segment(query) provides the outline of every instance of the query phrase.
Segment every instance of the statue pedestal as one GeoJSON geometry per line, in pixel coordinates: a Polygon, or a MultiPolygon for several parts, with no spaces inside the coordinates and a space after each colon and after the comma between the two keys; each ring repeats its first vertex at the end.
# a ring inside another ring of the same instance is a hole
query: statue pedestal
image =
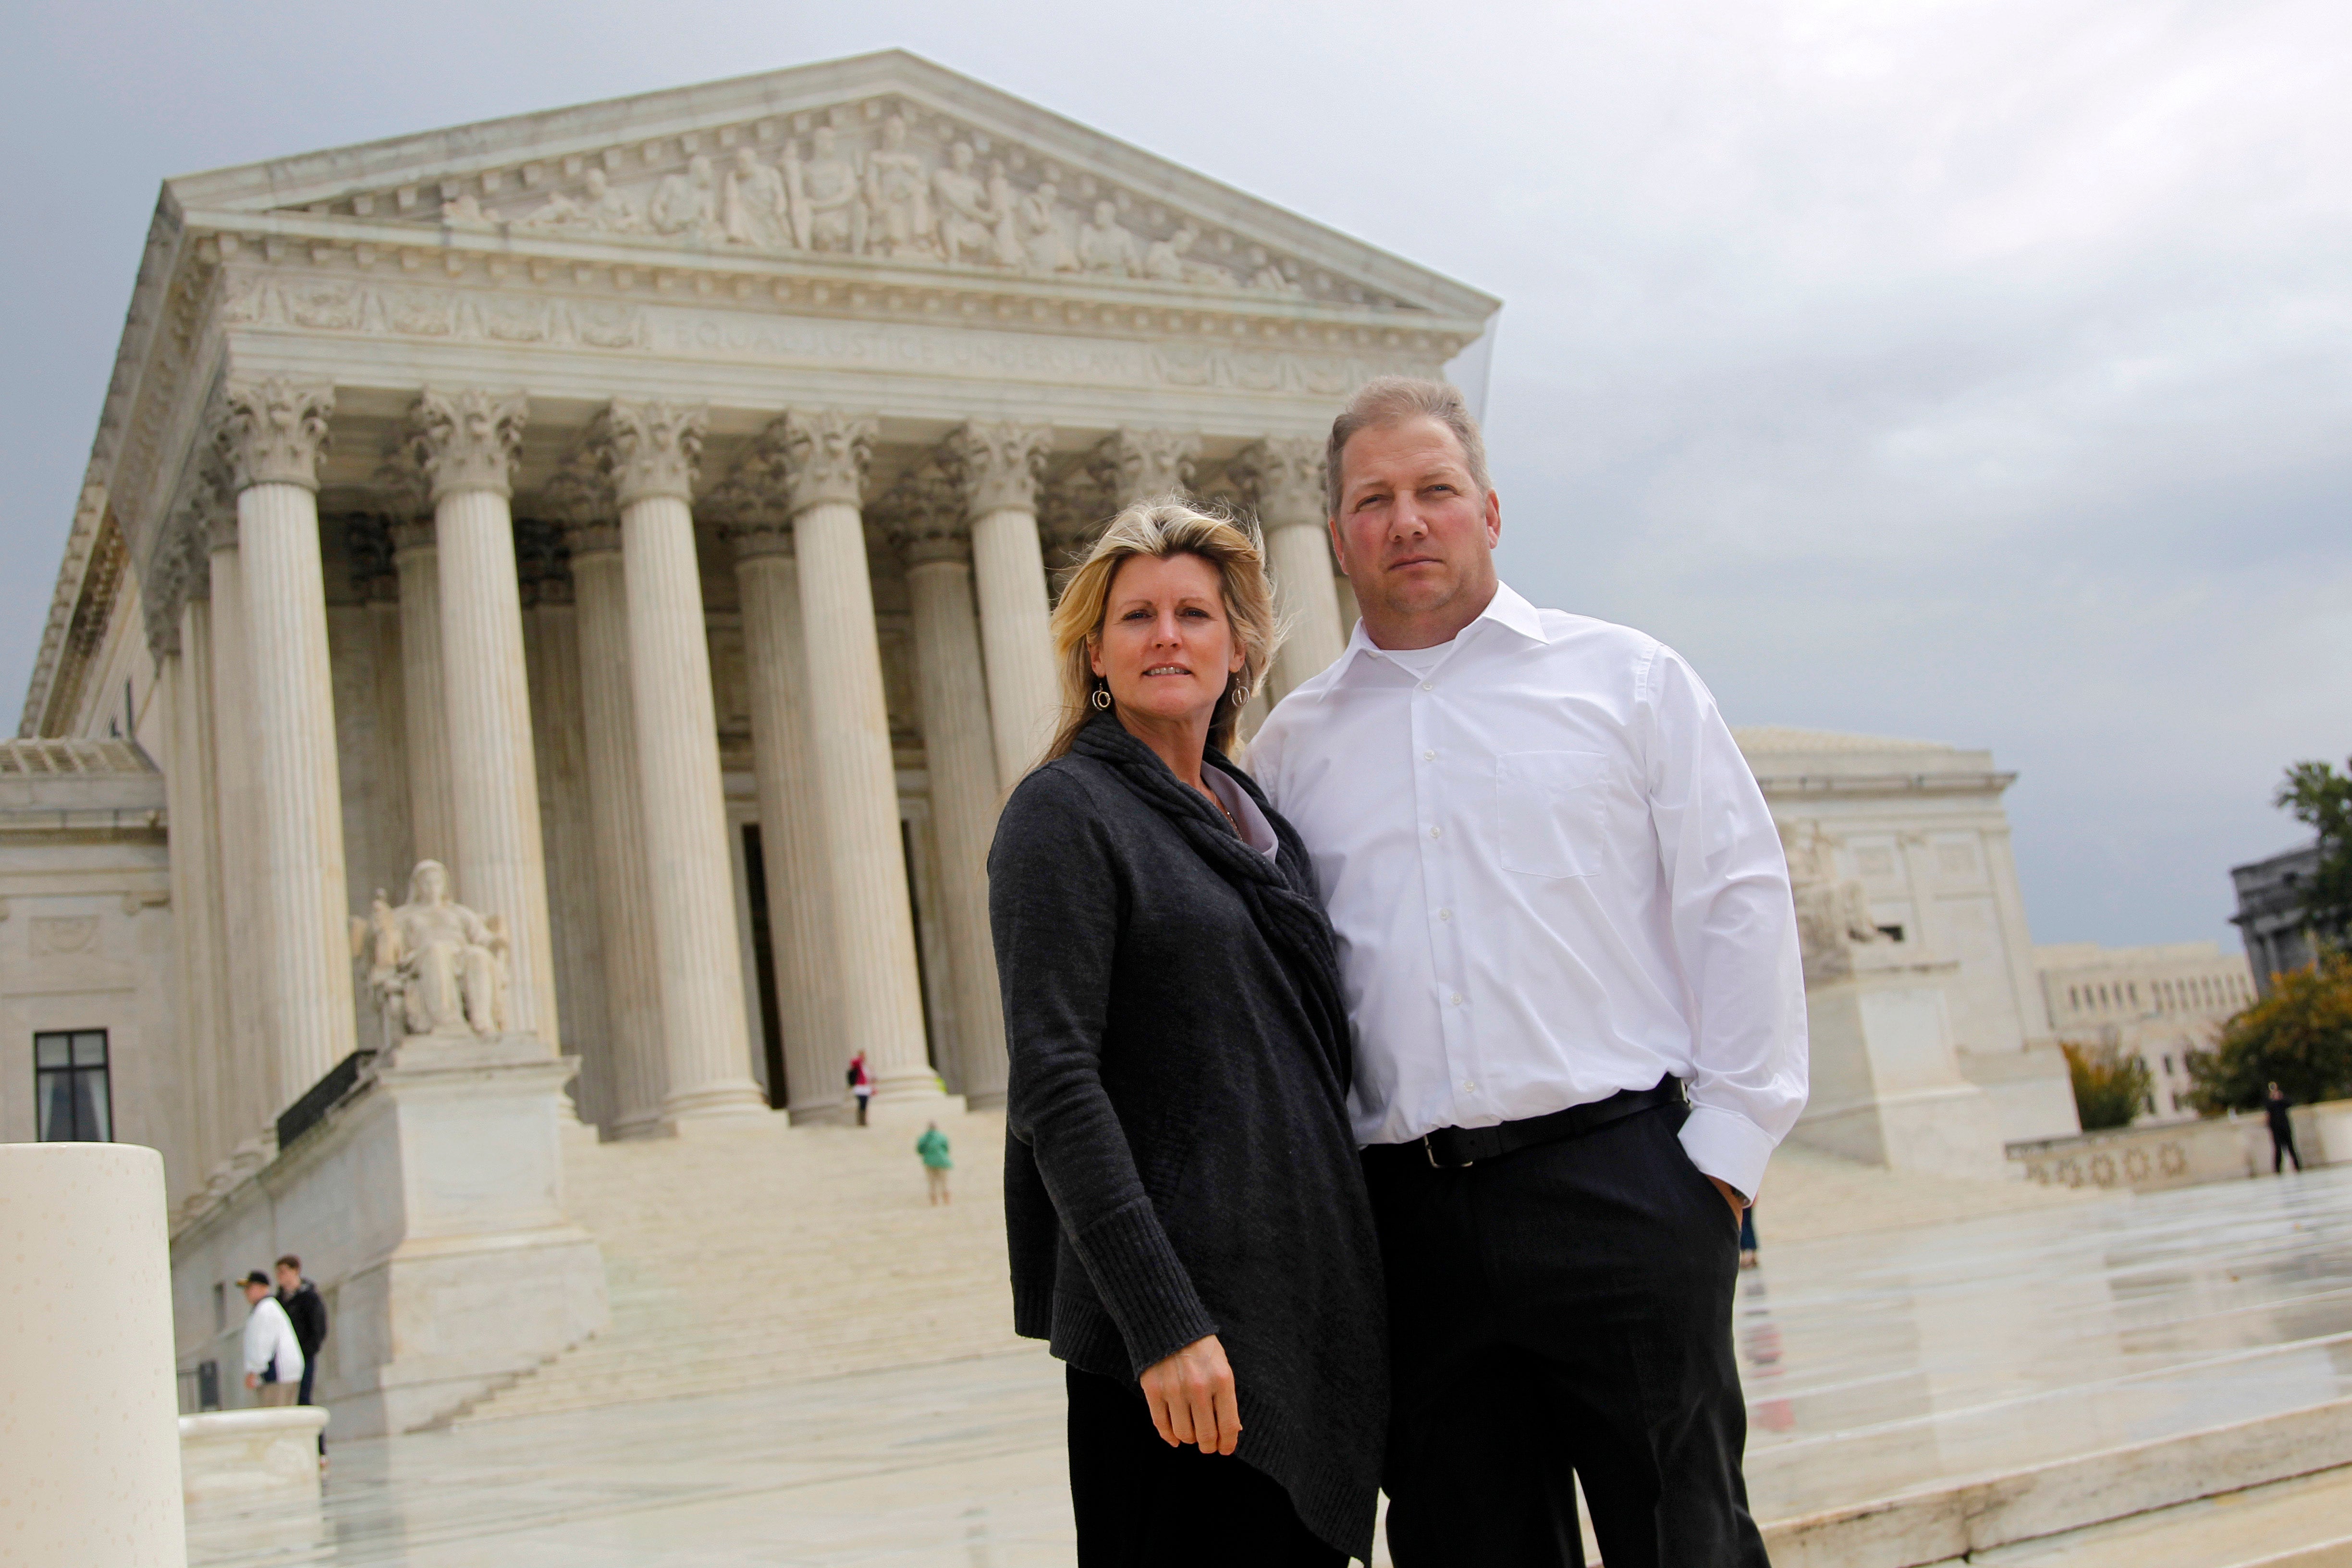
{"type": "Polygon", "coordinates": [[[327,1297],[333,1329],[322,1354],[317,1394],[344,1435],[366,1436],[430,1425],[606,1324],[603,1260],[593,1238],[567,1220],[562,1206],[562,1091],[578,1061],[556,1058],[532,1035],[409,1037],[373,1064],[362,1088],[174,1239],[173,1271],[182,1369],[216,1360],[226,1404],[246,1405],[235,1342],[244,1313],[232,1309],[220,1322],[210,1288],[291,1250],[327,1297]]]}
{"type": "Polygon", "coordinates": [[[1798,1143],[1889,1168],[1997,1180],[2014,1179],[1993,1107],[1985,1093],[1962,1075],[1952,1038],[1945,987],[1957,964],[1933,963],[1866,971],[1807,987],[1811,1046],[1811,1099],[1790,1139],[1798,1143]]]}

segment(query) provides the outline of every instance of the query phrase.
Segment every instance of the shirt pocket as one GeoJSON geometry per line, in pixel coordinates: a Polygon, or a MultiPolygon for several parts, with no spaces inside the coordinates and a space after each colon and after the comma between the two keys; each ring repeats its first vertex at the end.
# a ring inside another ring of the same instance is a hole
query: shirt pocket
{"type": "Polygon", "coordinates": [[[1608,756],[1599,752],[1552,751],[1501,754],[1495,764],[1499,860],[1507,871],[1549,879],[1589,877],[1598,871],[1603,826],[1608,756]]]}

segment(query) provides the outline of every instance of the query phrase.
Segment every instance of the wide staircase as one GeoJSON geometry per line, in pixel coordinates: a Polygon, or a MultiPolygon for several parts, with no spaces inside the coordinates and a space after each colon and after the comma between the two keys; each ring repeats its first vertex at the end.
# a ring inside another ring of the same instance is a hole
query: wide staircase
{"type": "Polygon", "coordinates": [[[610,1329],[445,1417],[452,1425],[797,1382],[845,1373],[960,1359],[1014,1349],[1001,1201],[1003,1123],[1001,1112],[942,1112],[936,1118],[953,1143],[953,1204],[931,1207],[913,1142],[923,1121],[870,1126],[790,1126],[775,1114],[666,1139],[593,1145],[584,1136],[566,1149],[566,1209],[604,1247],[611,1307],[610,1329]]]}

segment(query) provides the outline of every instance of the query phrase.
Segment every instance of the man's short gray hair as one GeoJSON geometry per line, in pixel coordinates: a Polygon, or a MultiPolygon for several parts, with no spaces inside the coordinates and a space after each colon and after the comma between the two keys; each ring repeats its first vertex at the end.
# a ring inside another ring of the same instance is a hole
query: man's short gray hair
{"type": "Polygon", "coordinates": [[[1454,435],[1464,452],[1470,476],[1483,496],[1492,489],[1480,428],[1457,388],[1446,383],[1399,376],[1373,378],[1358,390],[1333,425],[1326,453],[1327,513],[1337,519],[1341,502],[1341,456],[1349,438],[1365,428],[1423,416],[1437,420],[1454,435]]]}

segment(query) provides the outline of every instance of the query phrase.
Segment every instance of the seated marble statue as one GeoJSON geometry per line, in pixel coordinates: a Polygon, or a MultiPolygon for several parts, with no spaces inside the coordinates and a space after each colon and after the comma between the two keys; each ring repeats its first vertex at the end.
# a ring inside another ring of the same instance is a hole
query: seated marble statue
{"type": "Polygon", "coordinates": [[[497,916],[484,917],[448,898],[448,872],[438,861],[420,861],[412,873],[408,902],[389,908],[380,889],[361,936],[370,961],[368,985],[397,1031],[410,1036],[473,1034],[487,1039],[505,1028],[506,952],[509,944],[497,916]]]}

